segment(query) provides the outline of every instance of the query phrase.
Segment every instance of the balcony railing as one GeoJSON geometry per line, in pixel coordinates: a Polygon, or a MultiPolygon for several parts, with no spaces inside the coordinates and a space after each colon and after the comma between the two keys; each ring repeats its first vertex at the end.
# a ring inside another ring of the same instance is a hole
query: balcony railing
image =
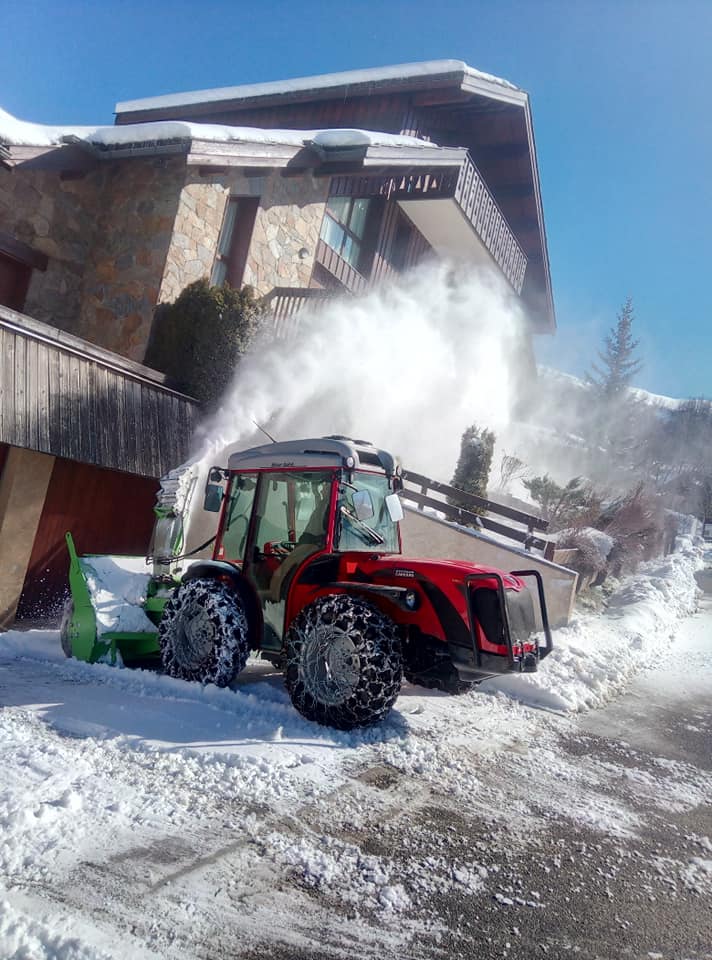
{"type": "Polygon", "coordinates": [[[300,312],[307,306],[312,310],[321,309],[325,303],[336,295],[336,291],[310,288],[276,287],[263,298],[263,303],[273,320],[275,336],[280,339],[288,339],[296,335],[298,328],[300,312]]]}
{"type": "Polygon", "coordinates": [[[364,292],[368,285],[367,279],[355,269],[334,250],[325,243],[323,239],[320,239],[317,246],[315,258],[316,262],[329,272],[345,289],[352,293],[356,294],[364,292]]]}
{"type": "Polygon", "coordinates": [[[521,293],[528,260],[472,159],[468,156],[459,168],[390,176],[341,176],[332,178],[331,193],[336,196],[379,196],[395,200],[437,199],[453,198],[473,227],[482,242],[517,293],[521,293]]]}

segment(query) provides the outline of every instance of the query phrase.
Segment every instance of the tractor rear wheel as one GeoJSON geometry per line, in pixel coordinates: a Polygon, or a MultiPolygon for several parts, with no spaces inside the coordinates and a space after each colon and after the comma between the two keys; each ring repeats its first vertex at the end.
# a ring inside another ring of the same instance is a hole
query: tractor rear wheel
{"type": "Polygon", "coordinates": [[[286,636],[286,685],[294,706],[308,719],[343,730],[376,724],[388,714],[399,693],[402,674],[402,660],[400,636],[396,624],[379,610],[359,597],[340,594],[321,597],[303,609],[291,624],[286,636]]]}
{"type": "Polygon", "coordinates": [[[164,671],[172,677],[212,684],[221,687],[227,686],[244,667],[249,653],[248,620],[240,597],[224,583],[209,579],[196,578],[181,585],[166,605],[159,627],[159,643],[164,671]]]}
{"type": "Polygon", "coordinates": [[[429,689],[434,689],[457,695],[470,692],[477,684],[461,680],[445,643],[429,636],[417,634],[408,638],[404,651],[404,676],[409,683],[429,689]]]}

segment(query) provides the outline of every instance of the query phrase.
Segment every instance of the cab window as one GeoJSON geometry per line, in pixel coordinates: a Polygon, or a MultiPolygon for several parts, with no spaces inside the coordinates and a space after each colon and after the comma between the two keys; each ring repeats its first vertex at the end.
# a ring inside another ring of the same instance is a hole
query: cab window
{"type": "Polygon", "coordinates": [[[225,557],[232,560],[244,561],[245,548],[257,482],[255,475],[235,475],[232,480],[227,508],[225,524],[222,537],[222,542],[225,557]]]}
{"type": "Polygon", "coordinates": [[[355,472],[350,483],[340,483],[337,519],[337,549],[341,551],[357,551],[400,552],[398,524],[391,519],[384,499],[393,491],[389,488],[388,479],[385,475],[360,472],[355,472]],[[361,505],[369,500],[360,496],[353,496],[367,493],[373,510],[373,515],[363,520],[358,520],[358,515],[364,513],[361,505]]]}

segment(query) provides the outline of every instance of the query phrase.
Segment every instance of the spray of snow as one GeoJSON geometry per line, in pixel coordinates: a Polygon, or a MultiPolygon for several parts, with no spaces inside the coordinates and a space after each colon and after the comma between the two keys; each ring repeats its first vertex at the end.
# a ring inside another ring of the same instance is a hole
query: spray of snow
{"type": "MultiPolygon", "coordinates": [[[[337,434],[368,440],[397,454],[405,464],[446,481],[452,475],[463,430],[474,421],[497,431],[508,422],[513,395],[512,356],[518,352],[522,321],[514,293],[489,270],[460,269],[439,262],[361,297],[335,300],[313,313],[300,314],[299,339],[262,342],[244,362],[218,413],[203,425],[199,437],[202,482],[211,464],[225,464],[230,451],[266,441],[254,426],[259,423],[278,439],[337,434]]],[[[188,546],[198,543],[205,530],[192,531],[188,546]]]]}

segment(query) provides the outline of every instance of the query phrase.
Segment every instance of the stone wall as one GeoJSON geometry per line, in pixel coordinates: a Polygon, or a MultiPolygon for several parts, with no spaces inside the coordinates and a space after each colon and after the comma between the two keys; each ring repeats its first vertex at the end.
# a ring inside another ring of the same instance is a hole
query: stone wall
{"type": "Polygon", "coordinates": [[[0,230],[48,256],[48,263],[46,271],[33,270],[24,310],[34,317],[77,335],[85,264],[92,241],[96,208],[104,171],[94,171],[82,179],[64,180],[55,172],[17,168],[7,171],[0,168],[0,230]]]}
{"type": "Polygon", "coordinates": [[[87,264],[78,334],[82,337],[137,361],[143,360],[171,243],[185,172],[184,157],[153,157],[112,161],[106,164],[105,181],[99,198],[94,236],[87,264]]]}
{"type": "Polygon", "coordinates": [[[202,176],[189,168],[180,195],[173,234],[168,252],[159,295],[159,302],[173,302],[187,285],[199,279],[211,276],[226,204],[231,193],[236,196],[260,196],[262,178],[252,179],[242,176],[239,171],[214,173],[202,176]]]}
{"type": "Polygon", "coordinates": [[[33,271],[25,309],[28,314],[139,362],[144,358],[156,303],[173,301],[190,282],[211,275],[227,201],[230,196],[260,197],[243,280],[263,296],[277,286],[309,287],[330,179],[305,175],[285,178],[278,170],[261,177],[246,177],[237,169],[203,175],[185,165],[184,157],[145,157],[104,162],[81,178],[62,180],[57,173],[26,170],[0,171],[0,229],[49,256],[47,271],[33,271]]]}
{"type": "Polygon", "coordinates": [[[265,178],[265,184],[256,218],[252,240],[248,254],[244,282],[253,286],[258,294],[268,294],[275,286],[309,287],[318,240],[329,188],[329,177],[315,178],[307,174],[297,177],[284,177],[278,171],[265,178]]]}
{"type": "Polygon", "coordinates": [[[283,177],[278,170],[265,177],[247,178],[238,171],[214,173],[202,178],[189,171],[181,196],[159,296],[161,302],[173,301],[187,284],[212,273],[220,231],[229,197],[259,197],[260,201],[245,270],[244,283],[251,285],[260,296],[268,293],[276,286],[309,286],[329,183],[328,178],[315,179],[310,176],[283,177]]]}

